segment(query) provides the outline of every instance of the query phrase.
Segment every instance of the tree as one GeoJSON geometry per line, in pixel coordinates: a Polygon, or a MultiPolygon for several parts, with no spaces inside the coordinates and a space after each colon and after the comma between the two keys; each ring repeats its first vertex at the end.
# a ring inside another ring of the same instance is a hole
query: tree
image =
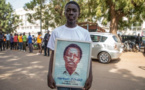
{"type": "Polygon", "coordinates": [[[48,26],[49,22],[48,24],[49,18],[46,17],[49,15],[47,11],[47,7],[48,8],[46,4],[45,6],[45,1],[47,0],[33,0],[30,2],[25,4],[24,8],[26,11],[31,10],[35,12],[33,13],[27,13],[28,17],[28,22],[33,23],[34,24],[36,20],[40,20],[40,31],[42,34],[42,27],[44,29],[48,29],[49,24],[48,26]]]}
{"type": "MultiPolygon", "coordinates": [[[[78,23],[79,22],[92,22],[96,23],[98,20],[102,21],[102,24],[105,25],[109,22],[110,22],[110,32],[116,34],[118,29],[131,28],[132,25],[140,25],[143,21],[145,18],[145,0],[74,0],[80,5],[81,11],[81,12],[78,23]],[[122,19],[125,17],[127,20],[122,19]]],[[[49,15],[49,21],[53,21],[48,23],[54,27],[59,26],[65,24],[66,18],[65,20],[64,12],[64,8],[67,2],[71,0],[51,0],[49,4],[47,6],[51,15],[49,15]]],[[[44,15],[46,17],[47,15],[48,14],[44,15]]]]}
{"type": "MultiPolygon", "coordinates": [[[[110,23],[110,32],[116,34],[118,29],[131,28],[132,25],[140,25],[143,21],[145,18],[145,0],[74,0],[80,5],[81,11],[81,12],[78,23],[79,22],[94,22],[94,23],[103,18],[102,23],[104,25],[106,25],[109,21],[110,23]],[[127,20],[122,19],[125,17],[127,20]]],[[[60,19],[62,22],[63,15],[63,10],[64,6],[62,5],[67,4],[65,3],[71,0],[67,0],[59,1],[59,3],[57,3],[57,0],[54,0],[52,4],[53,4],[54,7],[56,4],[61,7],[58,7],[59,12],[62,12],[60,13],[55,13],[55,16],[58,16],[53,18],[56,18],[58,19],[55,20],[58,24],[60,19]],[[59,17],[61,16],[61,18],[59,18],[56,17],[59,17]]]]}
{"type": "Polygon", "coordinates": [[[101,22],[104,24],[108,24],[106,23],[110,22],[110,32],[116,34],[118,29],[126,27],[131,27],[131,25],[139,23],[142,23],[145,18],[145,0],[95,0],[97,1],[96,6],[96,12],[97,10],[96,14],[98,18],[103,17],[103,21],[101,22]],[[127,21],[123,20],[123,17],[127,18],[127,21]]]}
{"type": "Polygon", "coordinates": [[[65,4],[70,0],[51,0],[51,2],[49,4],[49,11],[51,14],[51,19],[52,19],[50,23],[52,24],[54,28],[61,25],[65,24],[66,20],[64,14],[64,10],[65,4]]]}
{"type": "Polygon", "coordinates": [[[12,7],[10,3],[6,4],[5,0],[0,0],[0,31],[7,32],[13,32],[15,29],[16,31],[16,29],[19,25],[20,23],[19,16],[13,13],[13,11],[12,7]]]}

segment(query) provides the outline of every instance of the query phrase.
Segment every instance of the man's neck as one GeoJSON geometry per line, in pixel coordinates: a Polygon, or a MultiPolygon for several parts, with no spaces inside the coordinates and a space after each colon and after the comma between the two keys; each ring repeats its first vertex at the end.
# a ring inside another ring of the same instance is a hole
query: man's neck
{"type": "Polygon", "coordinates": [[[71,22],[67,22],[66,25],[67,27],[72,28],[76,27],[78,25],[74,22],[75,23],[71,22]]]}

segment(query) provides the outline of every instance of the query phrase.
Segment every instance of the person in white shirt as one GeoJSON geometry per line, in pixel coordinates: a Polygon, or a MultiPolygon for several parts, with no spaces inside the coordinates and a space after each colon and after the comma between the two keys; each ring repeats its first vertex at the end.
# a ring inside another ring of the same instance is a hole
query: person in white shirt
{"type": "MultiPolygon", "coordinates": [[[[78,4],[74,1],[71,1],[67,3],[65,7],[65,16],[67,20],[66,24],[57,28],[53,30],[48,43],[47,46],[47,47],[51,49],[52,51],[49,64],[48,81],[48,86],[53,89],[56,88],[55,82],[52,76],[53,64],[53,60],[55,44],[55,41],[57,38],[71,40],[83,41],[87,41],[91,42],[91,40],[89,32],[85,29],[77,25],[77,21],[78,17],[80,14],[80,8],[78,4]]],[[[92,63],[90,63],[90,71],[88,79],[87,79],[85,84],[84,89],[87,90],[91,87],[93,77],[92,74],[92,63]]],[[[80,88],[73,88],[61,87],[57,87],[58,90],[83,90],[80,88]]]]}

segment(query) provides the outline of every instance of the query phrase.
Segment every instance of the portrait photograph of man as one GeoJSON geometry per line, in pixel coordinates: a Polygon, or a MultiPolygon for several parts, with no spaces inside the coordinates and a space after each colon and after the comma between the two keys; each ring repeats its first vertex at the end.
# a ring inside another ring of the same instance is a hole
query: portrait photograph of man
{"type": "Polygon", "coordinates": [[[83,87],[85,83],[87,76],[88,78],[89,66],[90,60],[91,44],[88,42],[69,41],[63,40],[57,40],[57,41],[55,49],[54,61],[53,70],[53,77],[55,81],[57,86],[68,87],[72,86],[73,87],[83,87]]]}

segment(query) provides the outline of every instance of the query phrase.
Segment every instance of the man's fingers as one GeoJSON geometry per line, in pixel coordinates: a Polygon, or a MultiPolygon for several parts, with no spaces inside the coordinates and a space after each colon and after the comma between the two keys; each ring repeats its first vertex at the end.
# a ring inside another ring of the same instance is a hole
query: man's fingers
{"type": "Polygon", "coordinates": [[[91,84],[86,82],[85,85],[84,89],[85,87],[85,89],[82,90],[89,90],[89,89],[91,86],[91,84]]]}
{"type": "Polygon", "coordinates": [[[54,89],[56,86],[55,82],[54,81],[53,83],[54,89]]]}
{"type": "Polygon", "coordinates": [[[48,86],[52,89],[54,89],[56,87],[53,85],[48,86]]]}
{"type": "Polygon", "coordinates": [[[82,89],[85,90],[85,88],[82,89]]]}

